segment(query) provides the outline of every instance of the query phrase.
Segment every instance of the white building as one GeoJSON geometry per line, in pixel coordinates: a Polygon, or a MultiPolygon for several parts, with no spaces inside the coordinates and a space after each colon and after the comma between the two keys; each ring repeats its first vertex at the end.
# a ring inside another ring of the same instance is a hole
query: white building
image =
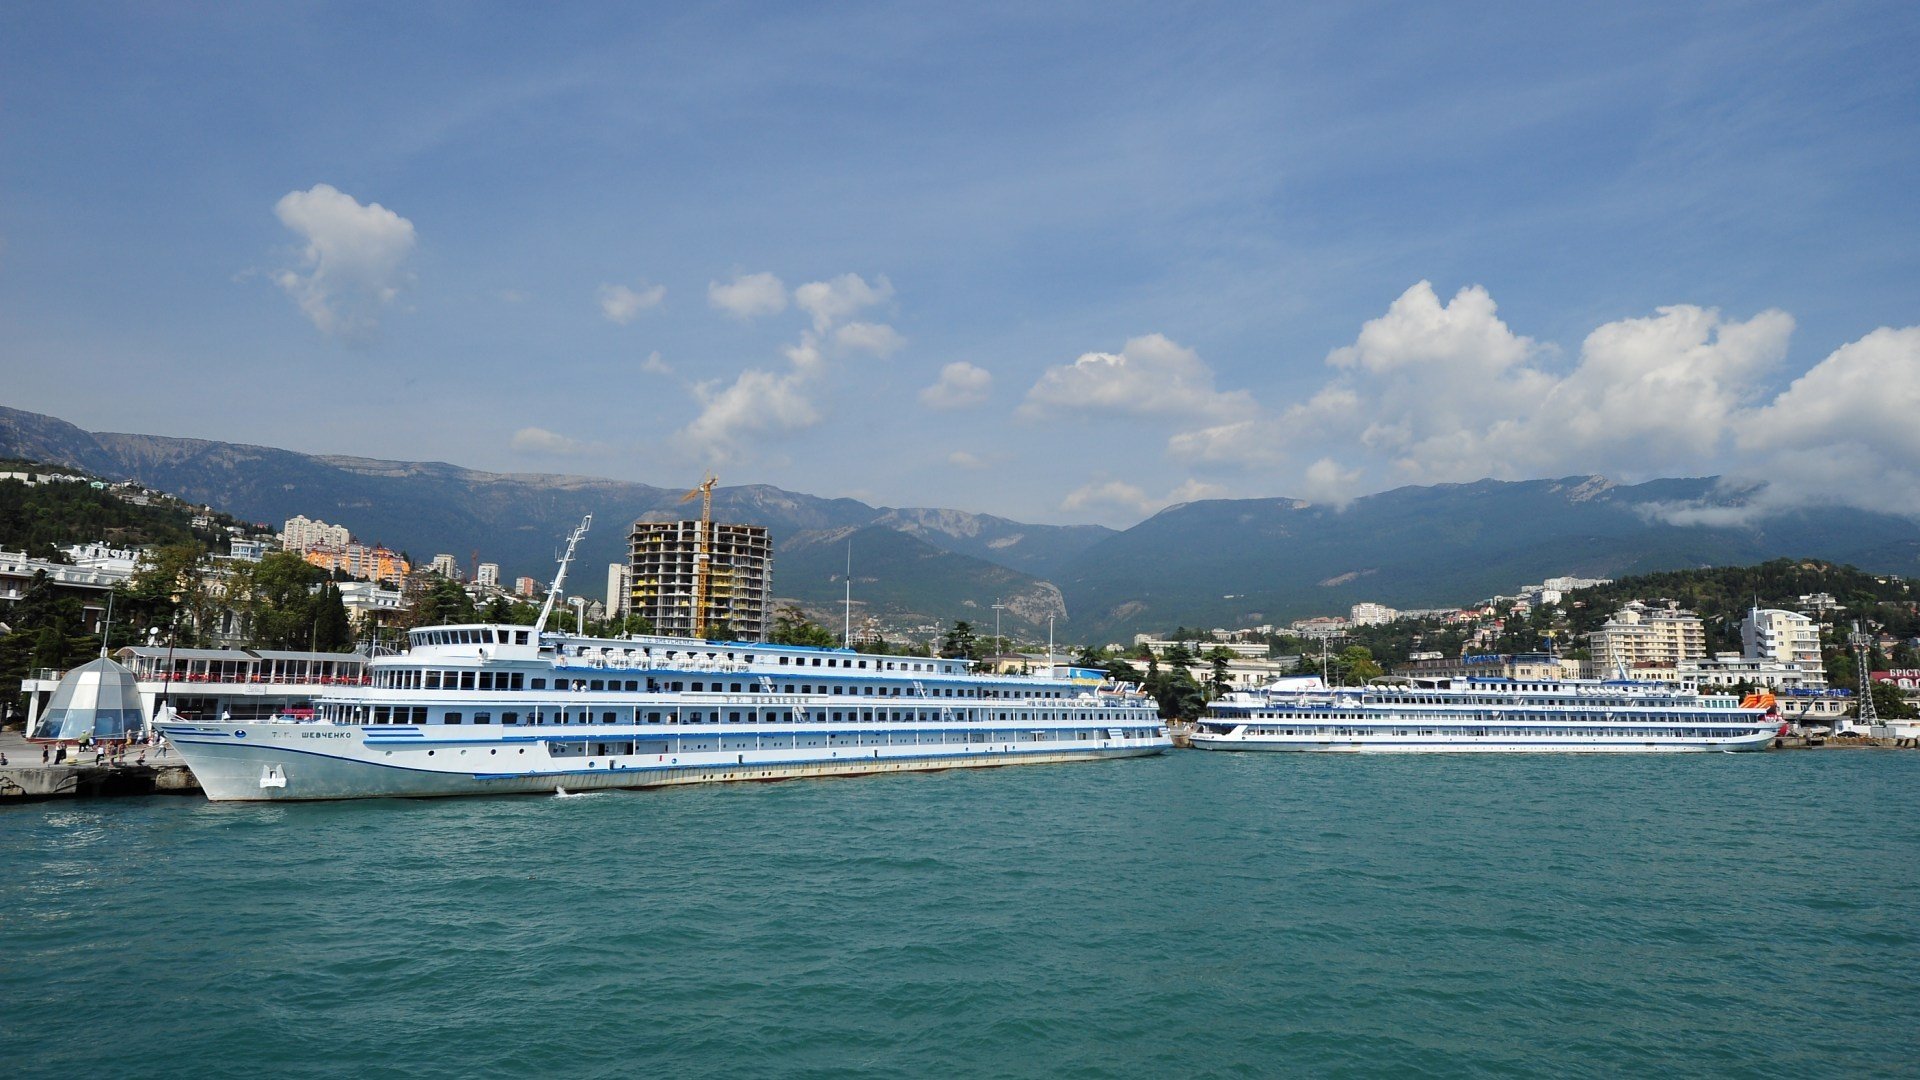
{"type": "Polygon", "coordinates": [[[264,540],[233,538],[229,543],[229,557],[238,560],[258,563],[270,549],[269,543],[264,540]]]}
{"type": "Polygon", "coordinates": [[[1689,689],[1727,687],[1742,683],[1775,691],[1817,689],[1824,685],[1824,681],[1810,682],[1808,673],[1796,664],[1787,664],[1768,658],[1749,657],[1731,653],[1717,653],[1711,657],[1687,661],[1680,664],[1676,672],[1680,684],[1689,689]]]}
{"type": "Polygon", "coordinates": [[[630,610],[633,577],[631,567],[623,562],[608,565],[606,610],[611,618],[623,618],[630,610]]]}
{"type": "Polygon", "coordinates": [[[483,587],[498,588],[500,579],[500,568],[499,564],[488,562],[478,564],[475,584],[483,587]]]}
{"type": "Polygon", "coordinates": [[[354,623],[363,625],[370,620],[377,623],[405,609],[407,605],[403,593],[396,589],[383,588],[378,583],[369,581],[345,581],[337,585],[343,603],[354,623]]]}
{"type": "Polygon", "coordinates": [[[1745,657],[1795,665],[1808,674],[1808,687],[1819,688],[1826,685],[1818,624],[1808,616],[1792,611],[1758,608],[1751,610],[1740,626],[1745,657]]]}
{"type": "Polygon", "coordinates": [[[343,526],[331,525],[323,521],[311,520],[301,515],[287,520],[284,524],[282,534],[282,544],[288,550],[306,551],[316,547],[331,548],[344,548],[352,542],[350,531],[343,526]]]}
{"type": "Polygon", "coordinates": [[[1350,607],[1350,622],[1355,626],[1386,625],[1400,616],[1397,610],[1377,603],[1363,602],[1350,607]]]}
{"type": "Polygon", "coordinates": [[[1704,623],[1698,616],[1671,603],[1664,607],[1656,607],[1634,600],[1589,637],[1592,661],[1606,671],[1623,665],[1630,670],[1638,668],[1675,668],[1688,661],[1704,659],[1707,655],[1704,623]]]}
{"type": "Polygon", "coordinates": [[[453,554],[441,553],[435,555],[428,566],[428,570],[450,580],[459,580],[458,562],[453,554]]]}

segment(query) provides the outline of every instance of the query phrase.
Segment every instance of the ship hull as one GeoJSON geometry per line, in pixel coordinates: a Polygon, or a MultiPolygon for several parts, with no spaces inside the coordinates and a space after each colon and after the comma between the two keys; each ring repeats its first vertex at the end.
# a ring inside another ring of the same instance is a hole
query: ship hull
{"type": "Polygon", "coordinates": [[[1197,749],[1219,751],[1355,753],[1500,753],[1611,754],[1753,752],[1767,749],[1775,736],[1770,730],[1729,738],[1680,739],[1638,739],[1628,738],[1554,740],[1545,738],[1517,740],[1512,739],[1355,737],[1193,735],[1190,744],[1197,749]]]}
{"type": "MultiPolygon", "coordinates": [[[[1160,754],[1172,744],[1164,734],[1079,741],[1057,740],[1021,743],[1015,731],[1000,732],[1008,741],[934,747],[850,745],[814,753],[796,752],[793,747],[725,752],[623,754],[555,758],[537,735],[497,741],[437,737],[432,730],[406,736],[326,725],[260,723],[209,729],[192,725],[162,725],[212,802],[246,802],[428,797],[634,789],[720,782],[744,782],[1089,761],[1160,754]]],[[[659,739],[658,731],[606,730],[592,736],[599,746],[659,739]]],[[[739,733],[686,731],[674,736],[688,739],[746,738],[739,733]]],[[[823,737],[825,732],[769,731],[765,738],[793,741],[802,736],[823,737]]],[[[833,732],[842,738],[874,737],[874,733],[833,732]]]]}

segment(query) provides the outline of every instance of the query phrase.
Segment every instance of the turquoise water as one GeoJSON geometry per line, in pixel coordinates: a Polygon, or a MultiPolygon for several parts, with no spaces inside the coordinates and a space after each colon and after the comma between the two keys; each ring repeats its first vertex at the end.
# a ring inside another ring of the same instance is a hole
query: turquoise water
{"type": "Polygon", "coordinates": [[[604,795],[227,807],[181,797],[0,809],[0,1047],[8,1075],[810,1075],[939,1076],[1588,1075],[1835,1076],[1920,1069],[1919,752],[1825,752],[1656,758],[1408,758],[1178,753],[1148,760],[604,795]]]}

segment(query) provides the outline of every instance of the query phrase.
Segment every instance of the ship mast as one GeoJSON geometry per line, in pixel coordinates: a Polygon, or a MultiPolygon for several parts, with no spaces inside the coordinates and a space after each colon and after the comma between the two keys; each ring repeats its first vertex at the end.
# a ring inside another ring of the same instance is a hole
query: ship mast
{"type": "Polygon", "coordinates": [[[537,643],[546,625],[556,600],[561,593],[568,567],[574,555],[578,543],[583,539],[591,525],[592,515],[588,513],[570,536],[565,553],[560,560],[557,574],[546,598],[533,629],[532,638],[537,643]]]}
{"type": "Polygon", "coordinates": [[[712,492],[718,477],[708,472],[700,485],[685,494],[680,501],[684,503],[697,497],[702,499],[702,512],[695,557],[695,582],[693,636],[699,639],[706,639],[709,598],[711,550],[711,514],[712,492]]]}

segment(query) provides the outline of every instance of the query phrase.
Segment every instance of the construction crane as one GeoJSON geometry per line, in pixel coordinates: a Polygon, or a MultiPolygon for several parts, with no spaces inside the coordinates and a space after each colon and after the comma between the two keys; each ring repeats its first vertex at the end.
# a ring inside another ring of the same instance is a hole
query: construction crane
{"type": "Polygon", "coordinates": [[[679,502],[686,503],[698,497],[702,500],[702,511],[695,558],[695,582],[693,624],[693,637],[701,639],[706,638],[710,572],[712,490],[717,483],[717,476],[707,473],[700,485],[685,494],[679,502]]]}

